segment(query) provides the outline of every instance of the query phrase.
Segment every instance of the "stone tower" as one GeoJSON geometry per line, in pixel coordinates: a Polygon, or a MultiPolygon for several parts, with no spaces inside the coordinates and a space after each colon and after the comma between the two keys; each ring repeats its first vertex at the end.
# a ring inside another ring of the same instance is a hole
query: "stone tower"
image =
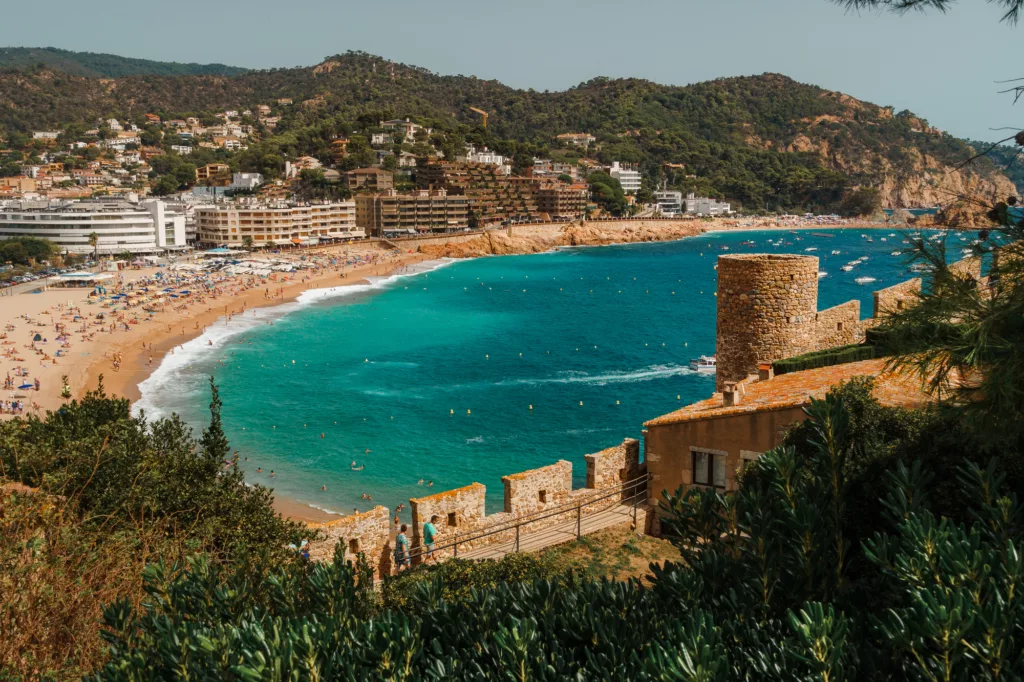
{"type": "Polygon", "coordinates": [[[716,389],[720,392],[727,381],[738,381],[757,371],[760,363],[770,362],[813,350],[815,342],[819,264],[818,257],[780,254],[733,254],[719,256],[718,263],[717,331],[717,366],[716,389]]]}

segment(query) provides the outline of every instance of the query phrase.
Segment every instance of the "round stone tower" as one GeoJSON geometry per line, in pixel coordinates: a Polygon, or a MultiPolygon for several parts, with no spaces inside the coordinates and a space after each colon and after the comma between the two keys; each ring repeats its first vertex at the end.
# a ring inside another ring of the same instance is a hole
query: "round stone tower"
{"type": "Polygon", "coordinates": [[[813,349],[816,324],[819,262],[817,257],[780,254],[729,254],[718,258],[717,335],[717,365],[716,388],[721,392],[726,381],[740,381],[758,370],[758,365],[807,352],[813,349]]]}

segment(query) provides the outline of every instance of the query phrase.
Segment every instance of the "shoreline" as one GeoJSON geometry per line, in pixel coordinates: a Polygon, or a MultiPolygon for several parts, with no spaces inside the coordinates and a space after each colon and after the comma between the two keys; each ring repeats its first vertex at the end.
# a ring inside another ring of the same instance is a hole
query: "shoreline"
{"type": "MultiPolygon", "coordinates": [[[[397,253],[382,246],[375,253],[391,255],[389,262],[330,268],[315,274],[300,271],[287,281],[272,283],[279,294],[268,298],[263,290],[267,282],[218,297],[193,313],[167,310],[149,324],[114,337],[105,336],[84,343],[88,360],[83,363],[63,363],[38,373],[47,377],[44,391],[51,399],[37,398],[45,409],[53,409],[60,405],[59,382],[53,380],[69,366],[69,384],[76,399],[97,387],[101,376],[106,394],[127,398],[134,405],[141,397],[140,384],[152,376],[172,350],[203,335],[207,329],[231,321],[226,317],[259,308],[272,308],[293,302],[309,291],[368,284],[367,277],[386,277],[396,275],[401,268],[437,258],[440,254],[421,251],[409,243],[410,250],[397,253]],[[113,371],[111,356],[116,353],[123,355],[120,371],[113,371]]],[[[663,239],[587,244],[578,246],[618,246],[629,244],[677,241],[713,233],[744,231],[800,231],[850,229],[907,229],[903,226],[855,224],[799,226],[777,225],[715,225],[711,223],[699,223],[691,227],[702,228],[693,234],[681,235],[666,228],[663,239]]],[[[274,494],[274,506],[278,512],[290,519],[311,523],[320,523],[336,519],[343,515],[324,512],[299,501],[274,494]]],[[[42,303],[85,298],[84,290],[50,290],[42,303]]],[[[314,253],[328,256],[344,254],[343,247],[326,247],[303,252],[303,256],[314,253]]],[[[488,255],[530,255],[576,247],[553,244],[548,250],[488,255]]],[[[482,255],[468,253],[454,260],[468,260],[482,255]]],[[[245,276],[236,276],[234,282],[244,280],[245,276]]],[[[144,272],[133,271],[128,273],[143,276],[144,272]]],[[[37,297],[21,294],[29,300],[37,297]]]]}

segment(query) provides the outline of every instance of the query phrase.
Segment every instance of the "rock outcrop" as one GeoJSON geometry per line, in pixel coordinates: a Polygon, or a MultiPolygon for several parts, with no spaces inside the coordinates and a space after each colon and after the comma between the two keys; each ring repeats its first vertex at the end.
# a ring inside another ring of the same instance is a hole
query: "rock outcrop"
{"type": "Polygon", "coordinates": [[[595,223],[583,221],[557,226],[520,225],[513,228],[511,236],[505,229],[490,230],[481,235],[460,241],[453,240],[440,244],[433,243],[420,246],[418,250],[433,257],[466,258],[490,255],[506,255],[540,253],[564,246],[588,246],[642,242],[666,241],[699,234],[704,231],[705,225],[700,221],[691,220],[687,221],[663,221],[643,223],[632,221],[595,223]]]}

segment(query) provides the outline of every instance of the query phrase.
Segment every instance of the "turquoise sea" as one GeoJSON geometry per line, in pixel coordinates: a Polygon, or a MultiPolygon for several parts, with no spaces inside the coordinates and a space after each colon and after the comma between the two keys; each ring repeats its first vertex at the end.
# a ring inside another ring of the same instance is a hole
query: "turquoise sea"
{"type": "Polygon", "coordinates": [[[859,298],[864,318],[871,314],[872,290],[898,283],[910,276],[903,258],[890,253],[902,247],[902,235],[875,230],[870,244],[859,230],[818,230],[715,233],[676,242],[568,249],[552,253],[426,264],[427,272],[378,280],[369,285],[308,292],[297,302],[255,312],[255,317],[221,323],[167,359],[143,385],[140,406],[150,415],[176,412],[199,431],[208,416],[208,375],[220,385],[229,439],[242,458],[248,480],[271,486],[282,495],[322,509],[346,513],[381,503],[391,507],[415,497],[476,482],[487,485],[489,510],[502,508],[501,476],[565,459],[572,461],[578,486],[585,475],[583,455],[640,435],[642,422],[711,394],[714,377],[691,372],[689,359],[715,351],[715,258],[725,252],[809,253],[821,258],[820,308],[859,298]],[[840,266],[862,255],[870,258],[851,272],[840,272],[840,266]],[[858,286],[855,277],[872,276],[878,281],[858,286]],[[353,460],[365,469],[350,470],[353,460]]]}

